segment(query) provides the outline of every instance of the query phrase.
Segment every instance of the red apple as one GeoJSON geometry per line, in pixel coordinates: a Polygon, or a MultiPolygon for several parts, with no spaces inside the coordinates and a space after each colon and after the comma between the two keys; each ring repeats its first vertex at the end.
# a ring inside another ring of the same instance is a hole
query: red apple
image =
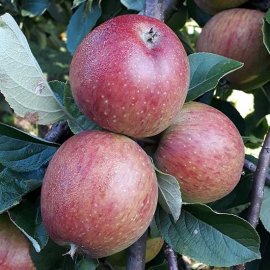
{"type": "Polygon", "coordinates": [[[83,113],[104,128],[115,132],[125,134],[136,138],[151,136],[159,133],[169,126],[170,122],[184,102],[189,84],[189,62],[183,46],[173,31],[162,22],[156,19],[140,15],[123,15],[110,20],[96,28],[82,41],[73,58],[70,68],[70,82],[74,98],[83,113]]]}
{"type": "Polygon", "coordinates": [[[201,9],[207,13],[212,14],[214,14],[223,10],[232,8],[237,7],[241,5],[246,2],[248,1],[246,0],[194,0],[194,1],[201,9]]]}
{"type": "Polygon", "coordinates": [[[157,205],[158,187],[154,169],[149,158],[139,145],[132,140],[122,135],[99,131],[87,131],[74,136],[67,140],[60,148],[50,162],[44,178],[41,195],[41,212],[45,226],[51,238],[60,245],[68,244],[75,246],[93,258],[105,257],[124,249],[133,243],[142,235],[149,225],[153,217],[157,205]]]}
{"type": "Polygon", "coordinates": [[[208,52],[217,54],[240,61],[244,63],[244,67],[228,76],[228,78],[234,87],[238,88],[241,84],[250,82],[260,76],[260,73],[270,67],[270,56],[263,43],[263,39],[262,28],[264,13],[258,10],[242,9],[231,9],[219,13],[211,18],[203,28],[197,42],[197,52],[208,52]]]}
{"type": "Polygon", "coordinates": [[[0,269],[5,270],[32,270],[36,269],[31,259],[29,252],[29,247],[30,247],[29,243],[22,233],[15,227],[6,215],[1,215],[0,220],[0,269]]]}
{"type": "Polygon", "coordinates": [[[231,121],[222,113],[214,108],[204,104],[191,102],[184,105],[182,110],[177,116],[169,128],[164,132],[155,155],[155,159],[159,169],[176,177],[179,181],[184,201],[188,202],[205,203],[211,202],[220,199],[232,191],[240,179],[244,161],[244,146],[240,135],[237,129],[231,121]]]}

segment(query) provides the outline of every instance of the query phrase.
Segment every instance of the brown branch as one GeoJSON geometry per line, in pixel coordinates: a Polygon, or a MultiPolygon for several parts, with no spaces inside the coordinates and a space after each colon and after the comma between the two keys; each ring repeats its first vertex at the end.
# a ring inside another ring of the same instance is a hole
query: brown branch
{"type": "Polygon", "coordinates": [[[248,3],[252,6],[263,11],[267,11],[270,7],[270,0],[249,0],[248,3]]]}
{"type": "Polygon", "coordinates": [[[45,137],[46,140],[51,142],[62,143],[70,137],[72,136],[72,134],[70,130],[67,122],[66,121],[64,122],[55,123],[47,133],[45,137]]]}
{"type": "Polygon", "coordinates": [[[140,270],[144,270],[145,268],[145,262],[146,244],[148,229],[135,243],[128,248],[128,253],[127,270],[135,270],[133,269],[140,270]]]}
{"type": "Polygon", "coordinates": [[[177,6],[178,2],[177,0],[146,0],[145,5],[144,11],[144,15],[151,17],[153,17],[162,21],[164,21],[177,6]]]}
{"type": "Polygon", "coordinates": [[[254,174],[254,180],[252,192],[251,197],[251,207],[250,207],[247,219],[254,228],[257,226],[259,219],[260,210],[263,198],[264,188],[269,166],[270,160],[270,129],[269,129],[261,151],[259,155],[258,163],[257,168],[254,174]]]}
{"type": "Polygon", "coordinates": [[[169,270],[178,270],[177,256],[171,247],[166,243],[165,243],[163,247],[166,260],[167,260],[169,266],[169,270]]]}
{"type": "MultiPolygon", "coordinates": [[[[247,220],[255,229],[259,221],[259,215],[264,193],[264,188],[269,167],[270,161],[270,129],[269,129],[261,151],[259,155],[258,164],[256,170],[254,174],[254,179],[252,191],[251,196],[251,205],[247,216],[247,220]]],[[[245,265],[243,264],[234,267],[234,270],[243,270],[245,269],[245,265]]]]}
{"type": "MultiPolygon", "coordinates": [[[[256,171],[257,167],[254,163],[246,159],[245,159],[244,163],[244,167],[249,170],[249,171],[254,172],[256,171]]],[[[265,184],[269,186],[270,186],[270,175],[269,172],[266,176],[266,180],[265,184]]]]}

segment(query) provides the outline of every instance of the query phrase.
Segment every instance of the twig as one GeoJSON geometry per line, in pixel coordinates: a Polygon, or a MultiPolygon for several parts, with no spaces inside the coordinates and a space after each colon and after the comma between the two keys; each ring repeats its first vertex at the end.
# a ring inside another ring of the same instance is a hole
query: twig
{"type": "MultiPolygon", "coordinates": [[[[254,163],[246,159],[245,159],[244,163],[244,167],[249,170],[249,171],[254,172],[256,171],[257,167],[254,163]]],[[[265,184],[269,186],[270,186],[270,175],[268,174],[267,173],[266,178],[265,184]]]]}
{"type": "MultiPolygon", "coordinates": [[[[261,151],[259,155],[258,164],[256,170],[254,174],[254,179],[251,197],[251,205],[247,216],[247,220],[255,229],[259,221],[259,218],[260,210],[263,198],[264,190],[265,183],[267,174],[268,174],[268,170],[270,162],[270,129],[269,129],[261,151]]],[[[245,269],[245,265],[243,264],[234,267],[234,270],[243,270],[245,269]]]]}
{"type": "Polygon", "coordinates": [[[61,143],[68,139],[68,138],[72,136],[72,134],[70,130],[67,122],[65,121],[66,122],[61,122],[54,124],[53,125],[44,138],[48,141],[52,142],[61,143]]]}
{"type": "Polygon", "coordinates": [[[145,4],[144,15],[151,17],[153,17],[162,21],[164,21],[170,14],[174,9],[177,9],[178,0],[146,0],[145,4]]]}
{"type": "Polygon", "coordinates": [[[163,247],[166,260],[167,260],[169,266],[169,270],[178,270],[177,256],[176,255],[172,248],[166,243],[165,243],[163,247]]]}
{"type": "Polygon", "coordinates": [[[129,247],[128,251],[128,255],[127,270],[144,270],[145,268],[145,260],[146,246],[147,232],[149,231],[146,231],[134,244],[129,247]]]}
{"type": "Polygon", "coordinates": [[[267,11],[270,7],[270,0],[249,0],[250,5],[263,11],[267,11]]]}
{"type": "Polygon", "coordinates": [[[261,151],[259,155],[258,163],[257,168],[254,174],[254,179],[253,188],[251,196],[251,207],[250,207],[247,219],[255,229],[257,225],[259,220],[259,215],[262,202],[263,198],[264,189],[267,173],[268,175],[268,171],[270,160],[270,129],[269,129],[261,151]]]}

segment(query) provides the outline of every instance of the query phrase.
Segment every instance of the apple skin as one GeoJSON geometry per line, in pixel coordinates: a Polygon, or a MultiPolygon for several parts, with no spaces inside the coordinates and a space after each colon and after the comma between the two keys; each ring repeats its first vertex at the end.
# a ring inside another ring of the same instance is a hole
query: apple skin
{"type": "Polygon", "coordinates": [[[215,14],[223,10],[237,7],[241,5],[246,2],[248,1],[246,0],[194,0],[194,1],[198,7],[199,7],[204,11],[209,14],[215,14]]]}
{"type": "Polygon", "coordinates": [[[137,138],[146,137],[158,134],[169,126],[170,122],[184,102],[189,84],[189,62],[185,51],[178,38],[169,27],[159,20],[141,15],[123,15],[111,19],[93,30],[80,44],[72,60],[70,68],[70,82],[74,98],[78,106],[84,114],[105,129],[137,138]]]}
{"type": "Polygon", "coordinates": [[[244,67],[233,73],[227,76],[233,87],[241,89],[241,84],[250,82],[258,78],[263,71],[270,67],[270,56],[263,43],[263,35],[261,30],[263,22],[264,13],[260,11],[240,8],[242,9],[237,8],[220,12],[211,18],[203,28],[197,42],[197,52],[208,52],[218,54],[244,63],[244,67]]]}
{"type": "Polygon", "coordinates": [[[29,252],[30,247],[29,243],[23,234],[19,230],[9,219],[7,215],[3,214],[0,218],[0,269],[7,270],[34,270],[36,269],[31,259],[29,252]]]}
{"type": "Polygon", "coordinates": [[[201,103],[191,102],[184,105],[181,112],[177,116],[172,124],[163,134],[155,155],[156,164],[159,169],[176,177],[180,184],[183,199],[187,202],[202,203],[208,203],[220,199],[232,191],[239,181],[241,176],[245,155],[243,141],[237,129],[228,117],[216,109],[201,103]]]}
{"type": "Polygon", "coordinates": [[[132,140],[125,136],[102,131],[86,131],[72,137],[61,146],[51,160],[46,171],[41,193],[41,211],[44,224],[51,238],[60,245],[68,244],[73,245],[93,258],[105,257],[124,249],[133,243],[145,232],[153,217],[157,205],[158,189],[156,176],[150,159],[140,146],[132,140]]]}

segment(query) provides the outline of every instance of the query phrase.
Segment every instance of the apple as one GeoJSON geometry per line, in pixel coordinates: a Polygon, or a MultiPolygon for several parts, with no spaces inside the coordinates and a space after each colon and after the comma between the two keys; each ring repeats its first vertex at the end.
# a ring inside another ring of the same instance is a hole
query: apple
{"type": "Polygon", "coordinates": [[[197,52],[208,52],[218,54],[244,63],[244,67],[235,72],[234,72],[227,77],[235,88],[241,87],[241,85],[252,81],[259,77],[261,73],[270,67],[270,55],[267,51],[263,43],[262,29],[264,13],[258,10],[242,9],[244,8],[238,9],[237,8],[220,12],[211,18],[203,28],[197,42],[197,52]]]}
{"type": "Polygon", "coordinates": [[[246,0],[194,0],[194,1],[197,5],[199,7],[204,11],[207,13],[212,14],[214,14],[226,9],[234,8],[239,6],[248,1],[246,0]]]}
{"type": "Polygon", "coordinates": [[[36,269],[31,259],[29,252],[30,244],[24,236],[9,219],[7,215],[3,214],[0,217],[0,269],[7,270],[32,270],[36,269]]]}
{"type": "Polygon", "coordinates": [[[105,257],[124,249],[135,242],[146,230],[152,219],[157,205],[158,187],[155,172],[151,160],[137,143],[125,136],[103,131],[85,131],[68,139],[58,150],[50,162],[45,174],[41,195],[41,211],[44,224],[50,237],[57,243],[61,245],[68,245],[86,253],[93,258],[105,257]]]}
{"type": "Polygon", "coordinates": [[[69,77],[73,95],[78,106],[84,114],[105,129],[115,132],[138,138],[151,136],[159,133],[169,126],[170,122],[184,102],[189,84],[189,62],[185,51],[178,38],[169,27],[159,20],[141,15],[123,15],[111,19],[93,30],[80,44],[72,60],[69,77]]]}
{"type": "Polygon", "coordinates": [[[220,199],[232,191],[240,179],[244,162],[244,145],[241,137],[237,129],[231,121],[223,113],[212,107],[201,103],[191,102],[184,105],[181,111],[167,130],[163,134],[155,155],[156,166],[161,170],[176,177],[180,184],[183,199],[187,202],[200,203],[208,203],[220,199]]]}

